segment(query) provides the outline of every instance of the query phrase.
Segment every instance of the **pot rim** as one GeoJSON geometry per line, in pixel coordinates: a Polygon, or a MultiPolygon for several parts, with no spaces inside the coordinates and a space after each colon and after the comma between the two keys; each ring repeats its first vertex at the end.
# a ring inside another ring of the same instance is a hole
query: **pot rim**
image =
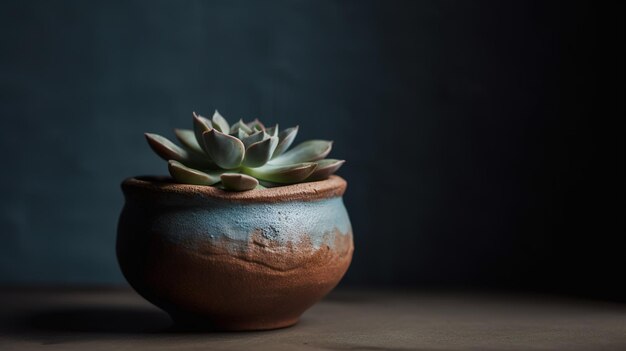
{"type": "Polygon", "coordinates": [[[348,183],[340,176],[332,175],[327,179],[319,181],[300,183],[264,189],[255,189],[241,192],[227,191],[211,186],[196,185],[176,183],[170,176],[153,176],[149,175],[126,178],[121,185],[123,193],[147,192],[152,194],[159,193],[165,195],[175,195],[197,199],[200,198],[215,199],[233,202],[252,203],[271,203],[291,201],[311,201],[343,196],[348,183]]]}

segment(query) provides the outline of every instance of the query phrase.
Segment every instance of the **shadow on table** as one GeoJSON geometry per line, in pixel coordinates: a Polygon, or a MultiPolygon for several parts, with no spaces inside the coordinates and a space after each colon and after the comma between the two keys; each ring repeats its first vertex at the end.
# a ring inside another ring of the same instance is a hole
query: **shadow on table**
{"type": "Polygon", "coordinates": [[[159,310],[144,308],[114,306],[116,307],[78,307],[34,312],[19,319],[20,323],[13,326],[23,333],[56,333],[77,334],[77,333],[110,335],[121,334],[164,335],[173,334],[211,334],[215,335],[252,334],[259,331],[230,332],[213,329],[206,326],[198,328],[175,325],[167,314],[159,310]]]}
{"type": "MultiPolygon", "coordinates": [[[[58,307],[48,306],[34,306],[27,312],[22,312],[18,315],[14,315],[13,321],[9,326],[0,326],[2,330],[8,327],[9,330],[27,334],[92,334],[113,335],[128,334],[157,335],[194,333],[233,334],[205,327],[201,328],[192,328],[188,326],[174,325],[170,317],[164,312],[155,308],[132,306],[121,306],[117,304],[109,306],[99,304],[92,306],[83,305],[58,307]]],[[[333,293],[326,297],[325,301],[332,303],[361,303],[375,301],[379,298],[378,294],[369,294],[354,296],[353,293],[333,293]]],[[[296,327],[301,327],[308,324],[307,320],[301,320],[296,327]]]]}
{"type": "Polygon", "coordinates": [[[21,319],[20,327],[25,331],[63,333],[93,333],[122,334],[151,333],[169,331],[172,323],[167,314],[157,310],[117,306],[113,307],[80,307],[52,310],[37,311],[21,319]]]}

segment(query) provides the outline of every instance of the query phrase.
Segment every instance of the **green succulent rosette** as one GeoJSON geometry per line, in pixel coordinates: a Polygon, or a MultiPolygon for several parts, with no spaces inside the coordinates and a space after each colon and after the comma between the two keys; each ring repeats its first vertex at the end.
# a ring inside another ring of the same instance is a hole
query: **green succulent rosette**
{"type": "Polygon", "coordinates": [[[311,140],[303,142],[290,149],[298,132],[298,126],[280,130],[278,125],[267,128],[257,119],[247,124],[241,120],[232,125],[216,110],[210,120],[193,112],[193,129],[175,129],[175,134],[181,146],[160,135],[151,133],[145,134],[148,143],[155,153],[168,162],[168,169],[171,176],[180,183],[213,186],[235,191],[243,191],[271,186],[277,186],[326,179],[340,168],[345,161],[325,158],[332,150],[332,141],[322,140],[311,140]]]}

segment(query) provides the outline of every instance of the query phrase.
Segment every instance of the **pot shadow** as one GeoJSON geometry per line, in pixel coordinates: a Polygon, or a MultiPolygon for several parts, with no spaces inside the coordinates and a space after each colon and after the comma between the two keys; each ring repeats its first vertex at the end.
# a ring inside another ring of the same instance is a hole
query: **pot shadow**
{"type": "Polygon", "coordinates": [[[20,318],[19,329],[23,332],[48,333],[62,333],[75,334],[79,333],[102,334],[149,334],[163,332],[171,328],[172,322],[168,315],[161,311],[147,308],[113,306],[109,307],[75,307],[71,308],[36,311],[20,318]]]}
{"type": "Polygon", "coordinates": [[[219,336],[251,334],[258,333],[258,331],[226,331],[213,328],[209,326],[187,325],[175,324],[168,314],[157,309],[134,307],[104,306],[96,307],[77,307],[61,309],[54,309],[32,312],[17,318],[11,329],[22,334],[40,335],[59,334],[78,336],[82,335],[88,338],[95,335],[109,336],[122,335],[164,336],[175,334],[199,334],[219,336]]]}

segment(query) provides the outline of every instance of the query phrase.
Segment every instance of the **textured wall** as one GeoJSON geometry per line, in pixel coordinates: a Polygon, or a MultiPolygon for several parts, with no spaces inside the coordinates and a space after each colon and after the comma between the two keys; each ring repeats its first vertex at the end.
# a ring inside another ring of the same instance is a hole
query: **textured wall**
{"type": "Polygon", "coordinates": [[[0,204],[0,283],[122,283],[114,255],[115,228],[122,201],[119,182],[129,175],[166,173],[166,165],[150,152],[141,134],[146,131],[168,134],[173,127],[189,126],[191,110],[209,113],[216,107],[229,118],[260,118],[284,126],[301,125],[300,140],[316,137],[336,140],[333,156],[349,160],[340,173],[350,180],[346,203],[352,217],[356,241],[355,260],[345,284],[471,285],[579,292],[599,296],[624,297],[624,259],[618,248],[624,248],[624,166],[623,117],[624,113],[623,22],[623,8],[596,8],[589,3],[425,1],[416,2],[324,1],[20,1],[0,4],[0,112],[2,120],[0,147],[5,152],[0,181],[2,200],[0,204]]]}

